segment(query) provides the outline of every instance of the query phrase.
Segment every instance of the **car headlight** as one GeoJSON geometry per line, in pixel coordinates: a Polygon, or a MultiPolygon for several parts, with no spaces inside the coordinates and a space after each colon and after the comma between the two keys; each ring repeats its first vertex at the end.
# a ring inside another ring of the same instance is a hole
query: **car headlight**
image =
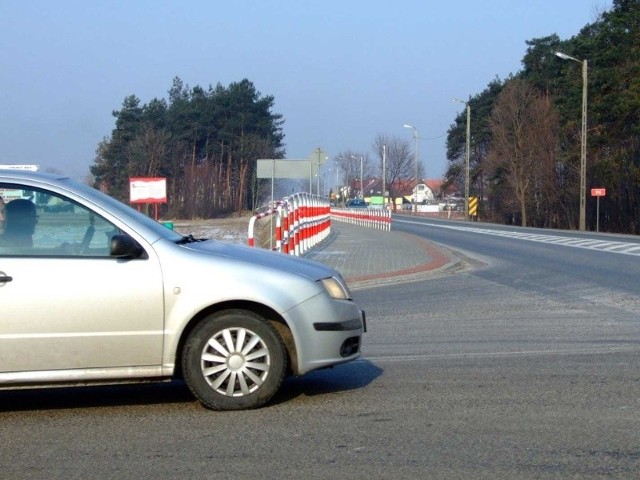
{"type": "Polygon", "coordinates": [[[348,289],[345,284],[344,284],[334,277],[329,277],[331,278],[326,278],[321,281],[325,289],[330,296],[335,299],[347,300],[351,300],[351,295],[348,289]]]}

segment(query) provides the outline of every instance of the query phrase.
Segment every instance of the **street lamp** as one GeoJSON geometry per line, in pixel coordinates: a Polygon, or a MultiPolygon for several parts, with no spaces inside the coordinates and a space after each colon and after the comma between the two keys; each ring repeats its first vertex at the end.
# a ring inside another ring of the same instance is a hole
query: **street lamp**
{"type": "Polygon", "coordinates": [[[465,160],[465,219],[469,221],[469,200],[470,174],[469,170],[470,160],[470,121],[471,109],[469,103],[459,99],[454,99],[453,102],[461,103],[466,105],[467,116],[466,123],[466,137],[465,160]]]}
{"type": "Polygon", "coordinates": [[[588,62],[586,59],[581,61],[564,53],[558,51],[554,54],[563,60],[570,60],[582,64],[583,89],[582,94],[582,120],[581,143],[580,183],[580,200],[579,229],[585,231],[586,215],[586,159],[587,137],[587,83],[588,62]]]}
{"type": "Polygon", "coordinates": [[[383,209],[387,210],[386,191],[386,144],[383,144],[382,168],[382,189],[383,205],[383,209]]]}
{"type": "Polygon", "coordinates": [[[414,194],[413,198],[414,204],[414,212],[417,213],[417,195],[419,178],[418,177],[418,132],[417,128],[409,124],[403,124],[404,128],[408,128],[413,129],[414,138],[415,144],[415,174],[416,182],[414,194]]]}
{"type": "Polygon", "coordinates": [[[361,191],[360,189],[361,198],[365,199],[364,198],[363,185],[363,156],[358,157],[351,155],[351,158],[358,160],[359,158],[360,162],[360,183],[361,191]]]}

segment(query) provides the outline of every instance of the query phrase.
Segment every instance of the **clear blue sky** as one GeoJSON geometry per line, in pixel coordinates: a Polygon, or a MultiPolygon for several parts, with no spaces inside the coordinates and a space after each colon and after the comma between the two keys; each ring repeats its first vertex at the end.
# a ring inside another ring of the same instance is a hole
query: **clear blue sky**
{"type": "Polygon", "coordinates": [[[36,163],[83,180],[94,160],[97,143],[111,132],[115,124],[111,112],[120,108],[125,97],[134,93],[144,104],[154,98],[165,98],[175,75],[191,86],[226,85],[247,77],[263,95],[275,96],[274,112],[283,114],[287,158],[307,158],[318,145],[331,156],[346,150],[372,154],[372,144],[377,133],[412,138],[412,131],[403,127],[404,122],[417,126],[420,137],[420,157],[430,178],[442,177],[446,169],[445,133],[464,106],[451,101],[481,92],[494,77],[503,78],[520,70],[527,40],[555,33],[567,40],[596,19],[598,13],[611,7],[611,0],[452,0],[446,1],[406,0],[398,2],[374,0],[202,0],[196,1],[0,0],[0,163],[36,163]]]}

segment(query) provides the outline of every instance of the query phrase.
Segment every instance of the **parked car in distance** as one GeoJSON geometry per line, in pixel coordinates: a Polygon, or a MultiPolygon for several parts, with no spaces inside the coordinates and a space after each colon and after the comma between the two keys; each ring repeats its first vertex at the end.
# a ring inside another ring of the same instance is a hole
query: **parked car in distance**
{"type": "Polygon", "coordinates": [[[352,199],[347,202],[346,207],[349,208],[368,208],[368,206],[364,200],[362,199],[352,199]]]}
{"type": "Polygon", "coordinates": [[[250,247],[181,235],[122,203],[90,187],[61,176],[0,169],[0,194],[19,191],[24,210],[15,208],[7,201],[4,230],[0,238],[0,304],[5,312],[0,323],[0,389],[12,389],[159,381],[184,380],[197,399],[209,409],[234,410],[259,407],[270,400],[280,387],[286,374],[298,375],[356,359],[360,354],[362,333],[366,330],[364,313],[354,301],[341,275],[325,265],[296,257],[250,247]],[[20,235],[11,234],[24,223],[31,226],[20,235]]]}

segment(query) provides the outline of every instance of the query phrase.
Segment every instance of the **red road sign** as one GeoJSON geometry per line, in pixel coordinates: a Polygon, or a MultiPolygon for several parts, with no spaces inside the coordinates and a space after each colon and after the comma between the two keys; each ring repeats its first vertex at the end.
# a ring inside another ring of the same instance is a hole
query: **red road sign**
{"type": "Polygon", "coordinates": [[[592,188],[591,191],[591,196],[594,197],[602,197],[606,196],[606,189],[604,188],[592,188]]]}

